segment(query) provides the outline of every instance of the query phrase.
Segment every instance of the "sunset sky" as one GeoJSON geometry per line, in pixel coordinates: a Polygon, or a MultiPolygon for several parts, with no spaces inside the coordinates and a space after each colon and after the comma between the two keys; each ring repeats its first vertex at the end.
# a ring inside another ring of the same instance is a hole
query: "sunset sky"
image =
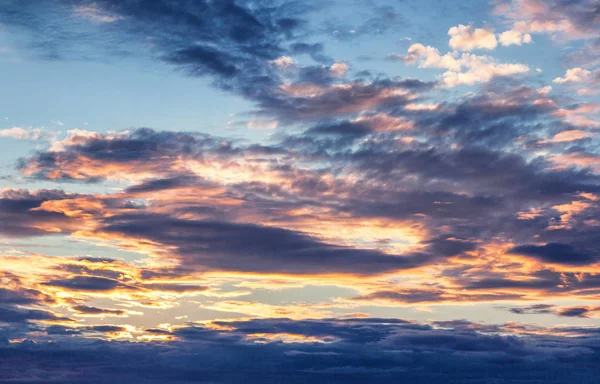
{"type": "Polygon", "coordinates": [[[598,383],[600,367],[600,0],[0,0],[0,382],[71,383],[598,383]]]}

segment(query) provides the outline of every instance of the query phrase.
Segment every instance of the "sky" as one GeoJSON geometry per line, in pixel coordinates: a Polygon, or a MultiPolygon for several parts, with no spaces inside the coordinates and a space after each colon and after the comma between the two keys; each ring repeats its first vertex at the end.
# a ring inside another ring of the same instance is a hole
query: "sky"
{"type": "Polygon", "coordinates": [[[0,0],[0,381],[26,383],[300,383],[597,383],[600,363],[600,0],[361,0],[0,0]]]}

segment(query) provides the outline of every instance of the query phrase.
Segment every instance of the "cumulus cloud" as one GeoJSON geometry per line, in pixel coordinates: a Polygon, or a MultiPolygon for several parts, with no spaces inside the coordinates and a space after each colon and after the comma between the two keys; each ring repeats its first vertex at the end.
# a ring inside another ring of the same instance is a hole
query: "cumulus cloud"
{"type": "Polygon", "coordinates": [[[558,84],[571,83],[575,83],[584,81],[591,75],[591,71],[585,69],[579,68],[573,68],[567,70],[564,77],[558,77],[553,80],[553,82],[558,84]]]}
{"type": "Polygon", "coordinates": [[[346,63],[342,62],[337,62],[333,64],[332,64],[329,70],[333,77],[341,77],[346,75],[349,69],[348,65],[346,63]]]}
{"type": "Polygon", "coordinates": [[[503,46],[518,45],[527,44],[532,42],[532,36],[528,33],[523,33],[517,30],[510,30],[504,32],[499,35],[499,41],[503,46]]]}
{"type": "Polygon", "coordinates": [[[441,55],[438,49],[420,44],[414,44],[409,47],[407,55],[397,56],[398,59],[408,64],[415,64],[422,68],[439,68],[448,70],[442,74],[443,83],[448,87],[452,87],[460,85],[472,85],[487,82],[496,77],[502,77],[529,72],[529,67],[523,64],[507,63],[501,63],[489,56],[481,56],[469,53],[458,54],[456,53],[448,53],[441,55]]]}
{"type": "Polygon", "coordinates": [[[448,34],[450,36],[449,45],[453,50],[470,51],[477,49],[483,49],[492,50],[497,47],[497,42],[495,34],[485,29],[475,28],[472,26],[467,26],[460,24],[449,29],[448,34]]]}

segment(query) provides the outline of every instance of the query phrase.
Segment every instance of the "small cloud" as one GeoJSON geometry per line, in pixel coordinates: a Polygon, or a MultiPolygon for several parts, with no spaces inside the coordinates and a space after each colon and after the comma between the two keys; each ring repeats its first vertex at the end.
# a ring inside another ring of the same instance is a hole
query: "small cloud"
{"type": "Polygon", "coordinates": [[[346,63],[342,62],[337,62],[333,64],[332,64],[330,68],[329,69],[331,76],[336,77],[342,77],[346,75],[349,69],[348,65],[346,63]]]}
{"type": "Polygon", "coordinates": [[[46,139],[50,136],[49,133],[39,128],[29,128],[13,127],[6,129],[0,130],[0,137],[9,137],[17,140],[30,141],[35,141],[41,139],[46,139]]]}
{"type": "Polygon", "coordinates": [[[523,33],[517,30],[510,30],[506,31],[499,35],[499,39],[500,43],[504,46],[518,45],[527,44],[532,42],[532,36],[528,33],[523,33]]]}
{"type": "Polygon", "coordinates": [[[252,130],[270,130],[274,129],[278,127],[279,121],[277,120],[252,120],[247,122],[247,127],[252,130]]]}
{"type": "Polygon", "coordinates": [[[585,69],[579,68],[573,68],[567,70],[564,77],[558,77],[553,80],[553,82],[559,84],[570,83],[574,83],[581,82],[589,78],[591,74],[591,71],[585,69]]]}
{"type": "Polygon", "coordinates": [[[562,143],[575,141],[588,138],[595,136],[595,134],[579,130],[569,130],[558,133],[552,137],[552,139],[542,141],[541,143],[562,143]]]}
{"type": "Polygon", "coordinates": [[[88,19],[94,22],[99,23],[111,23],[122,20],[124,17],[106,12],[100,9],[94,5],[83,5],[81,6],[76,6],[74,10],[74,14],[79,17],[88,19]]]}
{"type": "Polygon", "coordinates": [[[286,56],[282,56],[278,58],[270,61],[270,63],[276,67],[281,70],[286,70],[295,67],[296,64],[293,58],[286,56]]]}
{"type": "Polygon", "coordinates": [[[449,29],[448,34],[450,36],[449,45],[453,50],[468,51],[476,49],[494,50],[497,46],[497,41],[493,32],[484,29],[474,28],[471,26],[466,26],[461,24],[461,25],[456,26],[449,29]]]}
{"type": "Polygon", "coordinates": [[[552,90],[552,87],[550,86],[544,86],[538,90],[538,93],[545,96],[546,95],[552,90]]]}

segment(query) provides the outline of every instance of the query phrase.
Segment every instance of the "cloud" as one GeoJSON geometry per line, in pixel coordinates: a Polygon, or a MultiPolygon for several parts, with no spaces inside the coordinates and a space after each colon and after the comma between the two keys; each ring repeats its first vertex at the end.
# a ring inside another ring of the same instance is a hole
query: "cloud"
{"type": "Polygon", "coordinates": [[[579,251],[569,244],[555,243],[549,243],[541,246],[533,245],[523,245],[512,248],[509,252],[515,254],[521,254],[527,256],[534,257],[550,263],[573,265],[583,265],[596,263],[597,259],[594,255],[581,251],[579,251]]]}
{"type": "Polygon", "coordinates": [[[75,312],[80,315],[97,316],[112,316],[121,317],[126,316],[128,312],[124,310],[116,309],[106,309],[95,307],[83,305],[78,305],[71,308],[75,312]]]}
{"type": "Polygon", "coordinates": [[[378,109],[399,105],[407,104],[419,94],[432,89],[435,84],[431,82],[424,82],[412,79],[387,79],[383,78],[368,82],[361,80],[350,81],[345,83],[326,86],[297,83],[283,84],[273,97],[260,102],[259,106],[263,113],[273,113],[283,122],[306,121],[357,114],[365,110],[378,109]]]}
{"type": "Polygon", "coordinates": [[[561,383],[575,374],[579,383],[592,383],[598,373],[594,361],[598,358],[594,347],[597,337],[594,328],[565,327],[562,331],[569,335],[584,334],[588,337],[577,338],[550,334],[562,329],[529,327],[491,326],[463,321],[421,324],[399,319],[351,318],[295,321],[287,319],[268,319],[215,323],[227,329],[220,330],[193,324],[166,329],[151,329],[157,335],[169,335],[180,339],[156,343],[136,343],[116,341],[87,340],[77,334],[88,332],[121,332],[124,328],[116,326],[91,326],[80,329],[49,328],[49,332],[60,340],[56,342],[35,344],[26,342],[5,344],[0,347],[4,356],[0,363],[2,379],[8,381],[17,379],[33,381],[42,375],[47,380],[78,382],[88,381],[89,377],[102,377],[103,382],[127,381],[134,383],[163,383],[202,380],[217,382],[239,381],[276,383],[281,381],[327,383],[335,382],[358,383],[368,380],[389,383],[405,380],[434,383],[443,380],[461,381],[465,377],[481,381],[499,380],[516,383],[525,381],[532,377],[548,377],[547,383],[561,383]],[[103,354],[97,354],[97,348],[102,348],[103,354]],[[286,339],[293,334],[297,339],[286,339]],[[202,361],[201,365],[192,363],[202,361]]]}
{"type": "Polygon", "coordinates": [[[553,80],[554,83],[561,84],[572,82],[582,82],[591,75],[590,71],[580,68],[573,68],[567,70],[563,78],[558,77],[553,80]]]}
{"type": "Polygon", "coordinates": [[[568,317],[580,317],[587,318],[590,313],[598,311],[598,307],[591,308],[589,307],[568,307],[564,308],[561,308],[558,313],[559,316],[568,317]]]}
{"type": "Polygon", "coordinates": [[[68,290],[85,291],[111,291],[119,287],[124,287],[121,283],[115,280],[102,277],[90,276],[75,276],[65,279],[47,281],[42,284],[53,287],[60,287],[68,290]]]}
{"type": "Polygon", "coordinates": [[[563,56],[567,64],[573,66],[575,65],[580,66],[592,67],[600,64],[600,39],[591,39],[580,49],[573,51],[565,53],[563,56]]]}
{"type": "Polygon", "coordinates": [[[11,288],[0,288],[0,305],[20,305],[43,304],[53,304],[57,301],[53,297],[35,289],[29,289],[22,286],[23,282],[14,276],[8,276],[4,275],[3,280],[5,285],[11,288]]]}
{"type": "Polygon", "coordinates": [[[126,132],[115,136],[81,132],[72,132],[70,136],[62,142],[54,144],[63,150],[56,149],[41,153],[34,159],[23,161],[20,166],[24,172],[39,178],[58,180],[75,180],[98,181],[105,178],[119,168],[119,178],[129,174],[140,173],[141,168],[145,168],[141,175],[147,177],[157,173],[170,172],[174,171],[175,161],[179,156],[190,157],[201,157],[201,151],[218,145],[213,139],[204,135],[181,133],[174,134],[157,132],[149,129],[139,129],[131,133],[126,132]],[[111,163],[112,172],[105,168],[111,163]],[[166,156],[170,156],[173,161],[169,162],[166,156]]]}
{"type": "Polygon", "coordinates": [[[443,83],[448,87],[452,87],[460,85],[471,85],[488,82],[495,77],[502,77],[529,72],[529,67],[523,64],[509,63],[501,63],[489,56],[481,56],[469,53],[458,54],[456,53],[447,53],[441,56],[438,49],[429,46],[425,46],[421,44],[414,44],[409,47],[407,55],[396,57],[408,64],[416,64],[422,68],[439,68],[448,70],[442,74],[443,83]]]}
{"type": "Polygon", "coordinates": [[[36,141],[42,139],[49,139],[50,135],[49,133],[40,128],[29,128],[14,127],[0,130],[0,137],[9,137],[18,140],[36,141]]]}
{"type": "Polygon", "coordinates": [[[492,50],[497,47],[497,41],[494,33],[484,29],[474,28],[471,26],[467,26],[460,24],[449,29],[448,34],[450,36],[449,45],[453,50],[470,51],[477,49],[483,49],[492,50]]]}
{"type": "Polygon", "coordinates": [[[287,70],[292,68],[296,66],[296,63],[293,58],[292,58],[288,56],[282,56],[270,61],[270,63],[271,63],[281,70],[287,70]]]}
{"type": "MultiPolygon", "coordinates": [[[[108,55],[118,55],[112,50],[137,52],[140,48],[150,53],[149,58],[157,58],[192,76],[206,76],[211,78],[215,86],[237,94],[256,104],[256,114],[270,116],[259,120],[278,121],[280,125],[324,118],[337,118],[358,113],[365,109],[388,107],[415,97],[419,93],[431,89],[434,84],[407,79],[393,79],[381,76],[370,81],[360,78],[346,80],[349,70],[348,63],[335,60],[324,54],[324,44],[298,41],[297,36],[307,33],[307,24],[304,18],[313,5],[303,5],[297,2],[275,1],[276,6],[258,5],[247,3],[201,1],[193,6],[176,1],[163,0],[157,1],[145,0],[136,6],[107,0],[90,2],[82,0],[72,2],[66,7],[61,0],[54,0],[42,6],[29,0],[25,3],[11,1],[0,10],[0,14],[8,25],[18,25],[45,36],[44,43],[36,42],[32,53],[41,51],[48,57],[67,59],[72,52],[86,51],[80,55],[89,60],[87,49],[91,46],[108,55]],[[322,66],[300,66],[295,60],[295,56],[307,54],[322,66]],[[60,19],[71,20],[73,14],[84,21],[89,20],[89,25],[78,23],[55,23],[60,19]],[[65,39],[64,36],[78,36],[78,33],[86,36],[87,45],[83,48],[79,38],[65,39]],[[110,47],[105,47],[107,39],[111,41],[110,47]]],[[[376,16],[365,23],[365,34],[383,28],[383,21],[391,26],[396,25],[399,19],[396,11],[389,7],[375,7],[376,16]]]]}
{"type": "Polygon", "coordinates": [[[552,0],[548,1],[534,0],[504,0],[496,2],[495,14],[503,16],[513,23],[512,31],[523,34],[530,33],[546,33],[556,35],[563,39],[582,39],[593,37],[598,27],[597,18],[597,2],[593,0],[580,0],[570,1],[552,0]]]}
{"type": "MultiPolygon", "coordinates": [[[[308,276],[316,274],[359,274],[376,275],[390,271],[416,268],[460,256],[472,255],[492,239],[490,234],[501,230],[503,240],[520,244],[543,242],[546,229],[558,229],[557,217],[575,228],[592,207],[569,215],[552,208],[572,204],[580,192],[598,193],[598,176],[587,170],[554,166],[555,156],[535,157],[515,152],[515,144],[543,122],[560,129],[562,123],[554,113],[560,107],[540,90],[524,86],[506,87],[495,82],[485,86],[482,93],[424,110],[398,105],[387,113],[364,112],[346,120],[324,120],[296,136],[287,135],[267,145],[244,144],[206,135],[145,129],[106,134],[73,134],[56,147],[23,160],[22,170],[37,178],[94,182],[117,174],[127,181],[122,192],[104,196],[82,196],[45,204],[45,211],[63,213],[94,230],[78,229],[77,236],[125,249],[137,247],[141,252],[175,264],[182,274],[204,270],[308,276]],[[517,214],[542,206],[532,222],[525,223],[517,214]],[[267,246],[257,241],[271,238],[282,239],[267,246]],[[411,136],[416,134],[429,136],[423,143],[411,136]],[[355,260],[354,265],[343,266],[344,257],[355,260]],[[322,256],[322,265],[316,264],[317,254],[322,256]],[[248,249],[253,252],[240,253],[239,249],[248,249]],[[157,233],[159,227],[171,229],[157,233]]],[[[563,243],[570,244],[569,235],[554,233],[563,243]]],[[[530,146],[541,141],[536,134],[530,146]]]]}
{"type": "MultiPolygon", "coordinates": [[[[52,1],[42,4],[28,0],[0,5],[3,24],[33,28],[43,50],[67,58],[85,40],[96,50],[103,40],[141,52],[189,75],[209,77],[218,87],[243,97],[253,105],[248,118],[231,124],[278,129],[260,143],[197,133],[142,128],[119,132],[70,131],[65,139],[44,143],[18,163],[26,182],[69,182],[63,188],[91,193],[5,190],[0,201],[0,233],[9,238],[0,259],[4,268],[21,277],[0,290],[0,307],[8,325],[0,331],[1,375],[24,380],[84,381],[96,376],[108,382],[268,381],[277,382],[453,382],[469,377],[474,381],[524,382],[542,374],[557,382],[573,381],[573,372],[595,379],[597,331],[592,327],[548,328],[524,324],[486,325],[457,321],[424,324],[398,319],[351,318],[350,311],[391,313],[401,306],[431,305],[433,317],[452,317],[435,306],[510,301],[514,313],[549,313],[567,318],[595,316],[594,306],[546,307],[527,304],[550,300],[589,300],[598,295],[600,281],[595,272],[600,234],[597,219],[600,188],[599,163],[592,131],[597,105],[585,104],[516,75],[527,73],[530,67],[468,52],[530,42],[531,35],[544,30],[559,37],[550,19],[532,23],[530,31],[516,27],[497,36],[489,30],[462,25],[449,29],[451,52],[442,54],[435,47],[413,44],[405,55],[390,55],[390,59],[425,68],[442,69],[439,81],[425,81],[360,72],[350,63],[332,58],[304,21],[306,6],[298,2],[208,1],[52,1]],[[27,252],[37,240],[12,238],[55,235],[51,240],[70,252],[108,255],[112,258],[44,256],[27,252]],[[229,321],[193,321],[209,317],[278,317],[229,321]],[[469,94],[438,88],[471,85],[469,94]],[[119,324],[108,324],[104,318],[119,318],[119,324]]],[[[353,32],[374,35],[400,20],[395,10],[379,8],[374,23],[367,14],[353,32]]],[[[3,136],[31,137],[32,131],[8,130],[3,136]]]]}
{"type": "Polygon", "coordinates": [[[20,323],[32,321],[73,321],[65,317],[60,316],[50,311],[33,309],[23,309],[14,307],[12,308],[0,307],[0,322],[7,323],[20,323]]]}
{"type": "Polygon", "coordinates": [[[588,318],[589,315],[600,310],[598,307],[575,306],[571,307],[558,307],[554,305],[544,304],[537,304],[525,307],[516,307],[508,309],[513,313],[518,314],[551,314],[563,317],[571,317],[588,318]]]}
{"type": "Polygon", "coordinates": [[[72,196],[60,190],[50,190],[30,191],[22,190],[4,189],[0,194],[0,233],[4,235],[20,237],[33,236],[37,235],[63,233],[71,233],[78,225],[78,220],[67,215],[61,212],[50,211],[44,210],[43,204],[49,201],[58,201],[66,199],[72,196]]]}
{"type": "MultiPolygon", "coordinates": [[[[429,258],[425,255],[389,255],[373,250],[349,248],[323,243],[305,234],[277,228],[246,224],[177,219],[163,215],[122,215],[106,219],[102,230],[107,234],[146,239],[176,250],[176,257],[183,266],[190,268],[207,268],[220,270],[265,273],[304,274],[346,273],[351,274],[372,274],[419,266],[429,258]]],[[[116,282],[102,282],[102,287],[108,289],[115,288],[116,282]]],[[[60,282],[67,286],[71,284],[60,282]]]]}
{"type": "Polygon", "coordinates": [[[122,20],[124,17],[106,12],[99,9],[92,3],[88,5],[76,5],[74,8],[74,14],[79,17],[87,18],[95,22],[102,23],[113,23],[122,20]]]}
{"type": "Polygon", "coordinates": [[[528,33],[523,33],[516,30],[510,30],[504,32],[500,34],[498,39],[500,43],[504,46],[518,45],[527,44],[532,42],[532,36],[528,33]]]}
{"type": "Polygon", "coordinates": [[[301,55],[305,54],[310,56],[314,61],[321,63],[327,63],[332,61],[332,59],[324,54],[324,45],[321,43],[314,43],[294,42],[290,47],[291,53],[295,55],[301,55]]]}
{"type": "MultiPolygon", "coordinates": [[[[369,6],[367,11],[360,9],[363,14],[359,23],[351,24],[346,20],[341,21],[336,19],[326,21],[323,31],[329,34],[335,38],[344,41],[350,41],[355,40],[369,36],[375,36],[400,29],[408,24],[407,20],[403,16],[394,6],[373,4],[369,6]]],[[[334,9],[329,11],[333,15],[338,9],[334,9]]]]}
{"type": "Polygon", "coordinates": [[[555,164],[555,168],[560,169],[575,167],[586,168],[590,168],[596,172],[600,171],[600,159],[597,155],[581,152],[572,152],[561,155],[553,156],[548,159],[551,162],[555,164]]]}
{"type": "Polygon", "coordinates": [[[548,142],[557,143],[570,142],[589,138],[596,136],[593,133],[579,130],[568,130],[566,131],[560,132],[553,136],[548,142]]]}
{"type": "Polygon", "coordinates": [[[346,63],[342,62],[337,62],[333,64],[332,64],[329,70],[333,77],[342,77],[346,75],[349,69],[349,67],[346,63]]]}
{"type": "Polygon", "coordinates": [[[384,114],[366,114],[353,120],[348,121],[328,122],[319,124],[309,129],[307,133],[313,135],[328,135],[354,137],[359,137],[378,132],[406,131],[413,129],[413,123],[402,118],[392,116],[384,114]]]}
{"type": "Polygon", "coordinates": [[[585,69],[576,67],[567,70],[564,77],[558,77],[553,80],[554,83],[561,84],[565,84],[574,88],[580,87],[577,91],[577,95],[588,96],[593,96],[600,91],[600,69],[592,71],[585,69]]]}
{"type": "Polygon", "coordinates": [[[53,0],[42,5],[29,0],[25,2],[11,0],[0,9],[0,20],[11,26],[22,26],[32,32],[32,45],[45,56],[62,59],[85,57],[89,59],[89,49],[91,45],[104,54],[119,55],[113,51],[130,51],[145,45],[145,42],[151,41],[151,57],[157,58],[195,76],[211,75],[216,86],[239,93],[246,97],[254,98],[260,90],[264,91],[278,83],[277,76],[268,62],[288,53],[283,43],[290,40],[303,23],[304,7],[293,3],[279,2],[276,8],[266,4],[258,6],[246,3],[201,1],[192,5],[170,0],[147,0],[134,4],[106,0],[92,1],[80,0],[68,2],[60,0],[53,0]],[[95,31],[83,46],[79,37],[87,34],[81,29],[95,31]],[[116,48],[113,42],[123,42],[125,37],[132,45],[120,44],[116,48]],[[72,21],[75,15],[77,22],[57,23],[58,19],[72,21]],[[35,40],[37,34],[45,35],[43,41],[35,40]],[[106,37],[113,41],[112,46],[106,46],[106,37]],[[91,23],[82,27],[81,21],[91,23]]]}

